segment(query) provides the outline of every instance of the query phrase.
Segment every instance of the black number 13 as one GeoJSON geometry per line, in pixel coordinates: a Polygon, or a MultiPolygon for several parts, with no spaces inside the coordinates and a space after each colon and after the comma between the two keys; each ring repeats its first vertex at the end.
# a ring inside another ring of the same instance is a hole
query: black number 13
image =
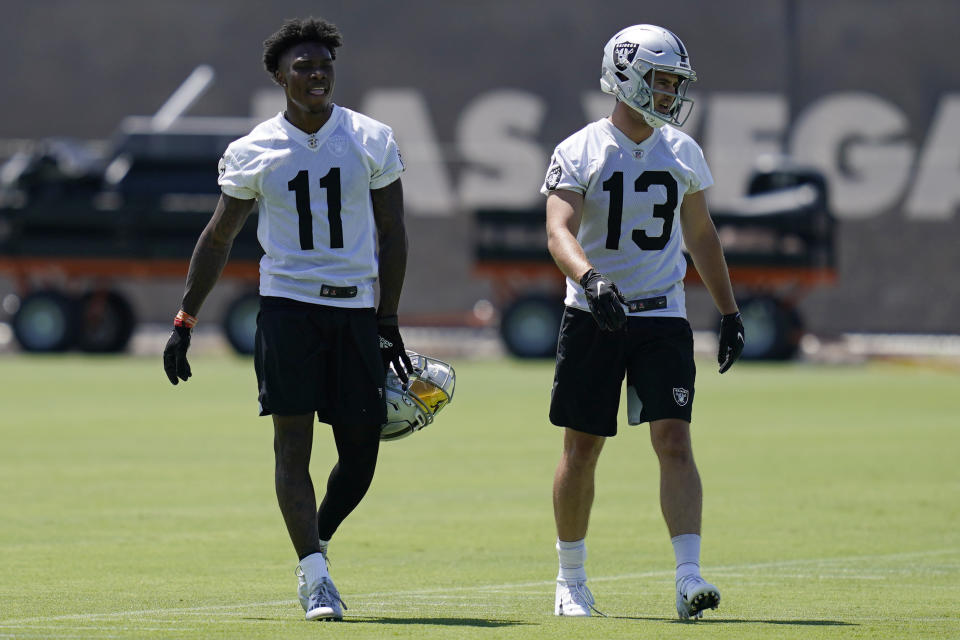
{"type": "MultiPolygon", "coordinates": [[[[307,170],[300,170],[293,179],[288,182],[288,190],[295,192],[296,209],[298,213],[300,246],[302,250],[314,250],[312,224],[313,218],[310,206],[310,182],[307,170]]],[[[343,248],[344,244],[341,214],[341,200],[340,167],[333,167],[318,182],[318,186],[327,190],[327,209],[330,228],[330,248],[343,248]]]]}
{"type": "MultiPolygon", "coordinates": [[[[663,230],[660,236],[648,236],[643,229],[633,229],[631,236],[632,240],[642,250],[660,250],[665,247],[671,234],[676,207],[678,203],[678,185],[673,175],[666,171],[645,171],[634,181],[634,191],[639,192],[646,192],[650,186],[657,185],[665,187],[667,196],[666,203],[653,204],[653,217],[663,218],[663,230]]],[[[612,174],[609,179],[602,183],[603,190],[611,193],[608,212],[608,232],[605,247],[611,250],[618,250],[621,231],[624,195],[623,190],[623,172],[617,171],[612,174]]]]}

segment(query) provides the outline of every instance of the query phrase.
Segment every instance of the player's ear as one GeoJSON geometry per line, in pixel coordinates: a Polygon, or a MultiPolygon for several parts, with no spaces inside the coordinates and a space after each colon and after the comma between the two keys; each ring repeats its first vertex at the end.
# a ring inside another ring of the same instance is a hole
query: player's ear
{"type": "Polygon", "coordinates": [[[274,72],[274,78],[276,83],[284,88],[286,86],[286,82],[282,72],[279,69],[274,72]]]}

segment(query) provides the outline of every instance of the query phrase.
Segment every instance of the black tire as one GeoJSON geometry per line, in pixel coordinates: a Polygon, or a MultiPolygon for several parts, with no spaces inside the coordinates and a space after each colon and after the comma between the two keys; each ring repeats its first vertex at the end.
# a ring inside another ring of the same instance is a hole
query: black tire
{"type": "Polygon", "coordinates": [[[256,320],[260,307],[260,295],[255,292],[248,292],[235,299],[229,306],[224,316],[222,326],[226,337],[229,343],[238,354],[245,355],[253,355],[255,347],[256,320]]]}
{"type": "Polygon", "coordinates": [[[118,293],[110,291],[94,291],[84,294],[80,299],[78,305],[78,324],[77,347],[83,351],[93,353],[118,353],[125,350],[132,336],[136,323],[135,315],[129,302],[118,293]]]}
{"type": "Polygon", "coordinates": [[[520,298],[511,303],[502,314],[500,324],[500,334],[506,348],[513,355],[520,358],[555,358],[557,341],[564,306],[557,298],[534,294],[520,298]]]}
{"type": "Polygon", "coordinates": [[[798,352],[803,329],[801,318],[796,310],[782,301],[772,296],[757,296],[738,302],[745,331],[745,347],[741,357],[745,360],[788,360],[794,358],[798,352]]]}
{"type": "Polygon", "coordinates": [[[12,319],[12,331],[22,349],[27,352],[50,353],[67,351],[73,345],[76,333],[76,306],[73,300],[56,291],[40,291],[28,295],[21,301],[19,309],[12,319]]]}

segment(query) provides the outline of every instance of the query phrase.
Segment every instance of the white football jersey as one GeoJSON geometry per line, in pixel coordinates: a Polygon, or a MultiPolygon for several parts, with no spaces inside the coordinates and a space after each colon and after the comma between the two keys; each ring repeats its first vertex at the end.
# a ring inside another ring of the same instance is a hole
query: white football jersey
{"type": "Polygon", "coordinates": [[[258,199],[258,239],[265,253],[260,262],[260,295],[283,297],[311,303],[344,307],[375,307],[374,284],[378,275],[377,239],[370,190],[382,188],[395,181],[404,169],[391,128],[359,113],[334,105],[330,118],[319,131],[310,135],[290,124],[281,113],[255,127],[250,134],[231,143],[221,159],[219,184],[224,194],[240,199],[258,199]],[[358,288],[355,297],[331,297],[320,295],[323,285],[358,288]]]}
{"type": "MultiPolygon", "coordinates": [[[[628,315],[686,317],[683,281],[686,269],[679,215],[684,194],[698,192],[714,182],[699,145],[686,134],[668,125],[653,129],[652,135],[638,145],[605,118],[588,125],[559,144],[554,151],[541,192],[545,195],[558,188],[573,191],[584,195],[583,214],[577,237],[589,261],[597,271],[613,280],[628,301],[666,295],[666,306],[628,315]]],[[[588,311],[588,304],[580,284],[567,277],[565,304],[588,311]]]]}

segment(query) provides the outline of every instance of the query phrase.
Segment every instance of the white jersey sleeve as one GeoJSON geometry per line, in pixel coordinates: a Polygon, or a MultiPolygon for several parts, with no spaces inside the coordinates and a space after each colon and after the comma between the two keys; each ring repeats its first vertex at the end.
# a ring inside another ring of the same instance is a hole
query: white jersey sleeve
{"type": "Polygon", "coordinates": [[[694,140],[687,135],[671,127],[668,137],[680,164],[688,169],[687,177],[688,181],[686,193],[694,193],[705,189],[713,185],[714,181],[701,148],[694,140]]]}
{"type": "Polygon", "coordinates": [[[387,186],[399,178],[404,170],[404,167],[398,146],[395,140],[391,129],[386,128],[384,132],[387,138],[383,145],[383,151],[373,169],[370,184],[370,188],[375,190],[387,186]]]}
{"type": "Polygon", "coordinates": [[[244,200],[254,199],[258,197],[259,191],[256,185],[256,173],[251,171],[249,167],[244,167],[236,157],[229,146],[219,162],[219,175],[218,182],[223,193],[234,198],[244,200]]]}
{"type": "Polygon", "coordinates": [[[558,147],[554,152],[551,158],[549,167],[543,184],[541,188],[541,194],[548,195],[551,190],[569,190],[583,195],[589,186],[590,166],[590,160],[582,153],[577,153],[577,148],[571,149],[558,147]]]}

